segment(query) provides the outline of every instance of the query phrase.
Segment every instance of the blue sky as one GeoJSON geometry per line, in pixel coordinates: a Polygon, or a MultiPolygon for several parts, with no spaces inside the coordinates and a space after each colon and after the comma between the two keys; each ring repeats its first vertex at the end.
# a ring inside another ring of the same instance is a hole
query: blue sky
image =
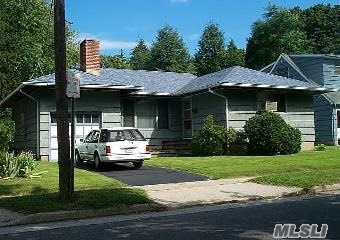
{"type": "Polygon", "coordinates": [[[146,42],[150,44],[155,40],[156,30],[165,25],[168,24],[176,28],[183,38],[192,55],[197,47],[197,43],[204,27],[210,20],[219,24],[224,33],[227,42],[232,38],[238,47],[245,48],[247,36],[249,37],[251,29],[251,24],[258,19],[261,19],[264,12],[264,8],[270,3],[286,7],[300,6],[302,8],[307,8],[318,3],[340,4],[340,0],[317,1],[319,0],[203,0],[83,0],[79,1],[73,0],[65,0],[66,4],[66,16],[68,21],[73,22],[73,28],[78,31],[80,40],[87,38],[97,39],[101,41],[101,51],[105,54],[117,54],[122,48],[126,56],[129,56],[130,51],[135,45],[138,39],[143,38],[146,42]]]}

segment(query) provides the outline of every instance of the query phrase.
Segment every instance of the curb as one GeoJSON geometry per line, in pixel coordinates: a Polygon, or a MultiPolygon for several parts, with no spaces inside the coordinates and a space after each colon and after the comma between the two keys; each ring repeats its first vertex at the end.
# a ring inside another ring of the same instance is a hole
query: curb
{"type": "Polygon", "coordinates": [[[24,216],[12,221],[0,223],[0,227],[31,224],[38,223],[42,223],[67,220],[73,220],[87,218],[92,218],[109,216],[116,215],[133,213],[152,212],[163,211],[167,209],[165,206],[158,204],[137,204],[129,206],[123,205],[119,205],[113,208],[100,209],[90,210],[83,210],[63,211],[40,213],[32,214],[24,216]]]}
{"type": "Polygon", "coordinates": [[[337,192],[340,192],[340,184],[331,184],[333,185],[316,186],[312,188],[312,192],[315,194],[329,194],[337,192]]]}

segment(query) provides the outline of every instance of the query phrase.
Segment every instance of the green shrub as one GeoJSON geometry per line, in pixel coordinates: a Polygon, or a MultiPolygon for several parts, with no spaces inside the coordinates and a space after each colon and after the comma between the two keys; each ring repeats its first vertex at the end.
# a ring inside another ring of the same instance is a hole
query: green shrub
{"type": "Polygon", "coordinates": [[[202,128],[193,136],[191,146],[192,154],[200,156],[210,156],[221,155],[226,154],[229,150],[230,144],[235,141],[236,137],[236,131],[233,129],[227,129],[222,126],[215,124],[214,119],[213,121],[213,116],[209,115],[206,119],[202,128]]]}
{"type": "Polygon", "coordinates": [[[248,150],[250,154],[263,155],[290,154],[299,152],[301,148],[301,133],[299,130],[292,127],[284,121],[284,119],[278,114],[272,112],[268,112],[259,112],[253,117],[248,120],[247,121],[244,127],[245,132],[249,141],[248,150]]]}
{"type": "Polygon", "coordinates": [[[11,145],[13,140],[15,131],[15,127],[14,122],[7,118],[0,118],[0,151],[7,151],[11,145]]]}
{"type": "Polygon", "coordinates": [[[13,153],[3,152],[1,153],[0,154],[0,177],[2,178],[6,178],[23,177],[27,178],[31,176],[33,171],[37,165],[37,162],[36,162],[33,154],[29,152],[23,152],[16,156],[13,153]]]}
{"type": "Polygon", "coordinates": [[[326,146],[323,144],[317,144],[319,145],[315,146],[314,150],[317,151],[325,151],[326,150],[326,146]]]}

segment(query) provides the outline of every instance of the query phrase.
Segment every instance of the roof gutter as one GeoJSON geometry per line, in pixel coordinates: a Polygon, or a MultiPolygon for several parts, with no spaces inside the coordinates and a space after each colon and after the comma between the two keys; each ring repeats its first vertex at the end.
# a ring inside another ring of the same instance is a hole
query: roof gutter
{"type": "Polygon", "coordinates": [[[21,90],[21,89],[26,85],[22,83],[20,86],[19,86],[12,92],[0,102],[0,107],[4,104],[13,96],[21,90]]]}
{"type": "Polygon", "coordinates": [[[37,139],[36,154],[37,159],[40,159],[40,110],[39,101],[30,95],[25,92],[20,88],[19,91],[25,96],[32,100],[36,103],[36,109],[37,127],[36,125],[37,129],[36,135],[37,139]]]}

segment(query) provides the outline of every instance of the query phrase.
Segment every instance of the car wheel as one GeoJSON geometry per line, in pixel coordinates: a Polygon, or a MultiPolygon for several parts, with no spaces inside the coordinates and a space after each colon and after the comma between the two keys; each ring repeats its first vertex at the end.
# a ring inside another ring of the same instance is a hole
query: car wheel
{"type": "Polygon", "coordinates": [[[77,150],[75,153],[75,161],[76,165],[80,166],[81,164],[82,166],[83,161],[80,156],[79,152],[77,150]]]}
{"type": "Polygon", "coordinates": [[[134,168],[137,169],[142,167],[143,163],[143,161],[138,161],[140,162],[133,162],[134,168]]]}
{"type": "Polygon", "coordinates": [[[101,168],[102,164],[102,163],[99,157],[98,153],[95,153],[94,155],[94,159],[95,167],[97,170],[101,168]]]}

